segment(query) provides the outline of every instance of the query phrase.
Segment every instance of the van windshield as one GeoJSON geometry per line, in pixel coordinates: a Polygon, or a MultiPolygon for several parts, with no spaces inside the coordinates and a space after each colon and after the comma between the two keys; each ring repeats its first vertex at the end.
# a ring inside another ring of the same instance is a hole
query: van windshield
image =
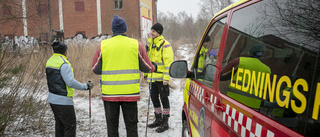
{"type": "Polygon", "coordinates": [[[319,135],[320,127],[319,113],[320,103],[320,71],[319,55],[320,37],[319,17],[320,11],[320,1],[308,0],[301,1],[291,0],[283,0],[279,1],[269,0],[264,0],[260,2],[234,12],[231,21],[224,51],[219,87],[220,92],[247,106],[304,135],[309,136],[319,135]]]}

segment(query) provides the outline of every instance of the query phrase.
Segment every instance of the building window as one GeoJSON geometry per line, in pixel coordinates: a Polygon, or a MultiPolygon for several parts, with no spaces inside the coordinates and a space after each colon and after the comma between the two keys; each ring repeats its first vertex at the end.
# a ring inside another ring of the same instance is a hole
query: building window
{"type": "Polygon", "coordinates": [[[47,14],[47,4],[39,4],[38,7],[38,13],[39,15],[46,14],[47,14]]]}
{"type": "Polygon", "coordinates": [[[10,9],[11,8],[5,5],[2,6],[3,14],[4,16],[8,16],[11,15],[10,9]]]}
{"type": "Polygon", "coordinates": [[[85,11],[84,6],[84,2],[75,2],[75,11],[78,12],[84,12],[85,11]]]}
{"type": "Polygon", "coordinates": [[[151,14],[149,9],[148,12],[148,17],[150,20],[151,15],[150,17],[151,14]]]}
{"type": "Polygon", "coordinates": [[[123,0],[114,0],[114,9],[118,10],[119,9],[123,9],[123,0]]]}

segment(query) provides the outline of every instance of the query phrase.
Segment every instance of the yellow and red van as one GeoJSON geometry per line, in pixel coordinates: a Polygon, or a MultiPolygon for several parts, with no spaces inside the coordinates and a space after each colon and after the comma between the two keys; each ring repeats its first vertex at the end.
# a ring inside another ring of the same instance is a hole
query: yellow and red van
{"type": "Polygon", "coordinates": [[[200,41],[190,69],[188,71],[187,62],[183,60],[173,62],[170,67],[170,76],[176,78],[187,78],[184,91],[184,102],[182,114],[182,121],[183,127],[182,136],[203,137],[217,136],[224,137],[232,136],[255,137],[281,137],[320,136],[320,121],[319,117],[320,99],[320,58],[319,54],[320,46],[320,30],[319,23],[320,1],[316,0],[241,0],[226,8],[214,16],[208,25],[200,41]]]}

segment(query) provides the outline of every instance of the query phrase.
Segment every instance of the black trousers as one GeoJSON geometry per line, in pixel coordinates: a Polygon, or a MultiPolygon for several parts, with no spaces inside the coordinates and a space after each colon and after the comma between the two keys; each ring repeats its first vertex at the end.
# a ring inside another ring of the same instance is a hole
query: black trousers
{"type": "Polygon", "coordinates": [[[138,117],[137,102],[114,102],[104,101],[104,105],[106,118],[108,134],[108,137],[119,137],[118,129],[119,125],[119,120],[120,106],[122,109],[123,115],[126,128],[127,137],[138,137],[137,126],[138,121],[138,117]]]}
{"type": "Polygon", "coordinates": [[[60,105],[50,104],[51,107],[54,114],[55,120],[55,136],[58,137],[75,137],[76,135],[76,117],[74,107],[73,105],[60,105]]]}
{"type": "Polygon", "coordinates": [[[153,82],[152,84],[151,93],[151,97],[154,107],[155,108],[160,108],[162,103],[162,106],[164,109],[168,109],[170,108],[169,97],[168,99],[169,93],[169,85],[163,85],[163,84],[162,80],[161,82],[153,82]],[[161,105],[160,103],[159,96],[160,94],[161,103],[161,105]]]}

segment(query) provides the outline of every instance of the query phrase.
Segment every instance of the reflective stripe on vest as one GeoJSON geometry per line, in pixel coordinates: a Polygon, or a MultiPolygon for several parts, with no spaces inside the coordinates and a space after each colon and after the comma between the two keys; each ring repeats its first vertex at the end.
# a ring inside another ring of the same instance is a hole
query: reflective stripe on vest
{"type": "Polygon", "coordinates": [[[72,68],[70,63],[67,58],[63,55],[62,54],[54,53],[47,62],[46,65],[46,70],[48,82],[49,92],[60,95],[64,95],[65,96],[70,97],[74,96],[74,89],[66,85],[62,78],[61,74],[60,73],[60,68],[62,64],[66,63],[70,66],[73,74],[73,68],[72,68]],[[54,73],[52,74],[47,74],[49,73],[54,73]],[[53,69],[50,71],[48,70],[53,69]],[[57,76],[58,75],[60,76],[57,76]],[[60,87],[62,88],[59,88],[60,87]]]}
{"type": "Polygon", "coordinates": [[[102,74],[101,78],[102,90],[102,94],[106,95],[115,96],[127,95],[128,96],[135,95],[139,96],[140,90],[140,77],[138,52],[139,48],[138,41],[124,36],[115,36],[111,39],[103,40],[101,43],[102,67],[102,74]]]}
{"type": "Polygon", "coordinates": [[[104,85],[122,85],[131,84],[135,84],[140,82],[140,79],[135,79],[137,80],[132,80],[118,81],[102,81],[101,83],[104,85]]]}
{"type": "MultiPolygon", "coordinates": [[[[258,109],[260,108],[261,100],[261,99],[255,96],[253,92],[252,94],[248,93],[251,90],[248,90],[248,92],[241,91],[230,86],[227,92],[227,96],[228,96],[247,106],[253,108],[258,109]]],[[[238,71],[239,69],[240,68],[250,70],[252,73],[254,70],[257,76],[258,71],[259,72],[269,73],[270,74],[271,72],[269,67],[264,64],[259,60],[255,58],[245,57],[240,57],[239,62],[238,71]]],[[[235,72],[232,80],[230,81],[236,81],[238,75],[237,72],[239,71],[235,72]]],[[[246,85],[249,83],[247,81],[243,81],[245,82],[245,86],[246,85]]],[[[243,77],[243,72],[242,74],[241,72],[239,76],[243,77]]],[[[240,83],[242,86],[242,82],[239,82],[238,84],[240,83]]],[[[258,87],[257,87],[258,89],[260,88],[258,87]]],[[[262,88],[264,87],[259,87],[262,88]]]]}

